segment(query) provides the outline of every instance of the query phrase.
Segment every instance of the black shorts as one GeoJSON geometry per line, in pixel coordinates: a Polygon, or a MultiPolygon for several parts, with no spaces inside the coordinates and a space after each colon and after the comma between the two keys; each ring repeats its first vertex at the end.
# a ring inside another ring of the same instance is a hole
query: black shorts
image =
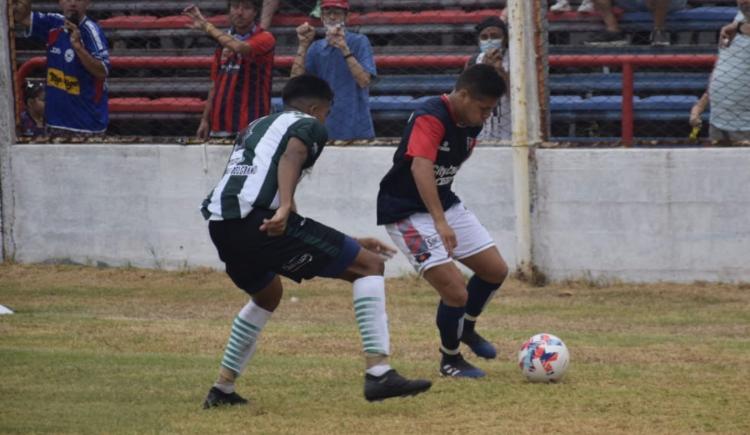
{"type": "Polygon", "coordinates": [[[211,238],[218,251],[220,259],[225,263],[227,273],[236,285],[250,294],[256,293],[264,288],[279,274],[298,282],[318,276],[325,277],[336,277],[341,275],[353,262],[360,250],[360,245],[352,238],[332,228],[292,212],[288,218],[287,227],[284,235],[272,237],[258,230],[264,220],[274,216],[275,210],[253,209],[246,218],[209,222],[209,230],[211,238]]]}

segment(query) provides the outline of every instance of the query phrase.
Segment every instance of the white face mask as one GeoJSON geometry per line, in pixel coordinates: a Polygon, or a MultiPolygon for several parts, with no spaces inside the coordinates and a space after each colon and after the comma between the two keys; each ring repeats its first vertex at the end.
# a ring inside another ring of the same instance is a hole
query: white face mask
{"type": "Polygon", "coordinates": [[[345,25],[344,21],[329,21],[324,19],[323,22],[325,28],[327,33],[329,33],[339,28],[344,30],[345,26],[345,25]]]}
{"type": "Polygon", "coordinates": [[[502,49],[503,45],[503,38],[497,38],[499,39],[480,40],[479,43],[480,52],[485,53],[493,49],[502,49]]]}

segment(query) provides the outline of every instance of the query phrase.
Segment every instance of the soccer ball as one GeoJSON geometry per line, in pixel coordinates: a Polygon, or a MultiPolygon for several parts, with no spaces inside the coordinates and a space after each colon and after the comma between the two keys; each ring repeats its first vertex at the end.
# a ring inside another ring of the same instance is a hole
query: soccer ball
{"type": "Polygon", "coordinates": [[[563,341],[559,338],[553,335],[545,333],[541,333],[533,336],[524,343],[519,350],[518,355],[518,364],[524,376],[531,382],[556,382],[561,380],[565,374],[569,365],[569,352],[563,341]]]}

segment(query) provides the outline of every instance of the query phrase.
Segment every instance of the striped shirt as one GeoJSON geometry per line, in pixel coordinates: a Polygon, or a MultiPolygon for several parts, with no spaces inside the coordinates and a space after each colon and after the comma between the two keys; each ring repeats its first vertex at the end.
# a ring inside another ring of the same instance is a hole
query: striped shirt
{"type": "Polygon", "coordinates": [[[215,137],[233,136],[252,121],[270,113],[271,107],[271,84],[275,42],[273,35],[256,25],[250,33],[238,36],[231,28],[228,33],[237,39],[251,45],[251,55],[244,55],[219,47],[215,52],[211,75],[214,85],[214,98],[212,102],[210,124],[211,135],[215,137]]]}
{"type": "Polygon", "coordinates": [[[254,207],[272,210],[279,208],[278,175],[278,167],[280,159],[287,147],[290,138],[297,138],[303,142],[309,151],[303,169],[311,168],[322,152],[328,138],[325,127],[312,116],[296,111],[286,111],[266,116],[255,121],[237,138],[225,171],[220,181],[204,201],[201,210],[205,219],[212,220],[238,219],[246,217],[254,207]]]}

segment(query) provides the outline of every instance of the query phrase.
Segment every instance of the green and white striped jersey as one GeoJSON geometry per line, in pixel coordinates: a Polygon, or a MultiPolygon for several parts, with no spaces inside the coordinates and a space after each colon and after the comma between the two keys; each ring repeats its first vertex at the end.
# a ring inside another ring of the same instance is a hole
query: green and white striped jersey
{"type": "Polygon", "coordinates": [[[278,179],[277,174],[279,161],[286,149],[290,138],[295,137],[302,141],[308,149],[308,157],[302,169],[310,168],[321,154],[327,140],[327,132],[325,126],[312,116],[296,111],[286,111],[260,118],[252,122],[238,137],[221,180],[204,201],[200,210],[206,220],[240,219],[246,217],[254,207],[273,210],[279,207],[278,179]]]}

